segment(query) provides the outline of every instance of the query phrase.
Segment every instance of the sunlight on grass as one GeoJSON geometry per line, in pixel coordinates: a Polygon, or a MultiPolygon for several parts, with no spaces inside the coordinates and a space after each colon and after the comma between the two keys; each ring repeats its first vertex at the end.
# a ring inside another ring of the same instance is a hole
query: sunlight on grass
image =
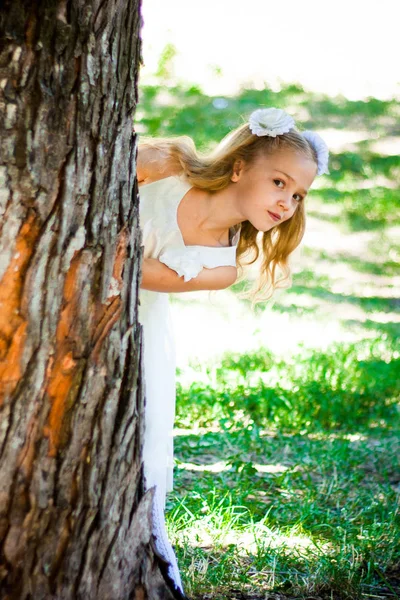
{"type": "MultiPolygon", "coordinates": [[[[177,461],[177,464],[179,464],[179,468],[191,471],[207,472],[214,473],[219,473],[225,471],[230,471],[231,465],[223,461],[220,461],[216,463],[204,465],[200,465],[192,463],[188,463],[177,461]]],[[[254,464],[253,466],[255,470],[261,473],[281,473],[287,470],[287,466],[276,464],[264,465],[254,464]]]]}
{"type": "MultiPolygon", "coordinates": [[[[228,547],[233,545],[237,547],[237,556],[246,556],[250,553],[257,553],[261,547],[264,551],[274,549],[281,553],[291,554],[294,548],[298,556],[304,550],[311,550],[314,555],[325,554],[333,547],[330,543],[319,543],[306,536],[297,533],[298,527],[293,528],[285,534],[275,529],[271,529],[259,523],[251,527],[251,531],[243,531],[237,530],[228,522],[225,528],[219,529],[208,519],[204,519],[197,522],[186,529],[182,541],[189,544],[193,547],[212,547],[216,546],[220,548],[228,547]]],[[[172,537],[175,534],[171,530],[172,537]]]]}
{"type": "Polygon", "coordinates": [[[206,471],[212,473],[219,473],[223,471],[229,470],[230,467],[223,461],[219,461],[219,462],[212,464],[203,465],[199,465],[192,463],[179,462],[179,468],[191,471],[206,471]]]}

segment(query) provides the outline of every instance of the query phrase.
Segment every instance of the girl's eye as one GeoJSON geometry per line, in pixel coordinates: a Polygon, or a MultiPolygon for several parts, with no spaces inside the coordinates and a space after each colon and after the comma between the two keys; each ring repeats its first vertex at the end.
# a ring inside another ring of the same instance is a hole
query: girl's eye
{"type": "MultiPolygon", "coordinates": [[[[285,183],[283,180],[277,179],[272,180],[274,181],[275,185],[277,185],[278,188],[279,186],[281,190],[282,189],[279,185],[280,184],[285,185],[285,183]]],[[[297,201],[300,202],[302,199],[303,201],[303,196],[302,196],[298,194],[294,194],[293,198],[297,201]]]]}
{"type": "Polygon", "coordinates": [[[284,186],[284,182],[282,180],[278,179],[275,179],[273,180],[274,182],[277,186],[278,187],[280,186],[277,184],[282,183],[284,186]]]}

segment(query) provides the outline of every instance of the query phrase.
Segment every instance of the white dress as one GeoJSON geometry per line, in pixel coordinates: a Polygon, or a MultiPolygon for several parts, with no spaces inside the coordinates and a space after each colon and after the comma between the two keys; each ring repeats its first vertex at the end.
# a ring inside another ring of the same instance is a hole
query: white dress
{"type": "MultiPolygon", "coordinates": [[[[143,457],[146,490],[156,485],[159,510],[164,511],[166,492],[172,490],[173,474],[173,433],[176,389],[175,380],[176,357],[174,339],[168,293],[139,289],[139,321],[143,327],[143,342],[145,393],[145,427],[143,457]]],[[[143,258],[156,258],[175,271],[187,281],[197,276],[204,267],[210,268],[229,265],[236,266],[236,249],[240,234],[240,226],[231,229],[232,245],[228,247],[215,247],[196,245],[186,246],[177,222],[177,210],[180,202],[192,186],[183,175],[177,175],[139,186],[139,215],[144,249],[143,258]]]]}

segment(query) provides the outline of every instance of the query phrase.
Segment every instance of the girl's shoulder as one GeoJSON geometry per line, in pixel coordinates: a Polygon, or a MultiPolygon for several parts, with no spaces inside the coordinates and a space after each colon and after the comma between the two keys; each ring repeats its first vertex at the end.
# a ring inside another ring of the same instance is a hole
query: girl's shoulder
{"type": "Polygon", "coordinates": [[[137,177],[139,185],[143,184],[143,185],[173,176],[179,175],[177,168],[172,165],[170,158],[167,153],[155,148],[145,146],[141,147],[139,145],[137,160],[137,177]]]}

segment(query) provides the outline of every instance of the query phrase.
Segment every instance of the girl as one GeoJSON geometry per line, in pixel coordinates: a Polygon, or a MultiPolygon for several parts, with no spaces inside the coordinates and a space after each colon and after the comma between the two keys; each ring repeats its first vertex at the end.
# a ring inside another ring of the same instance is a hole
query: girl
{"type": "Polygon", "coordinates": [[[176,559],[165,530],[164,516],[166,492],[172,489],[173,450],[172,435],[175,410],[175,352],[167,292],[225,289],[244,275],[242,266],[254,263],[260,257],[259,277],[250,293],[253,303],[270,297],[276,287],[290,283],[289,256],[302,240],[305,223],[304,200],[316,175],[327,172],[328,149],[318,134],[308,131],[300,133],[295,127],[293,118],[281,109],[267,108],[254,111],[247,122],[227,135],[212,153],[205,155],[198,154],[191,138],[147,139],[139,143],[137,166],[140,202],[140,222],[144,247],[139,313],[139,320],[143,327],[145,384],[146,388],[145,429],[143,456],[146,489],[154,487],[153,522],[156,548],[168,564],[168,573],[178,589],[183,593],[176,559]],[[278,279],[277,268],[284,274],[278,279]]]}

